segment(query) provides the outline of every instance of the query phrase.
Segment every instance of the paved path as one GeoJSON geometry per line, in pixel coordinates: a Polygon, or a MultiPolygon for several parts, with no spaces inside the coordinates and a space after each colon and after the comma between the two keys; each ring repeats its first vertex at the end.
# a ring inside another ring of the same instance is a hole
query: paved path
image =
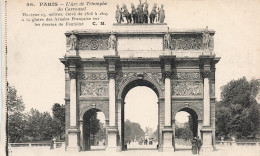
{"type": "MultiPolygon", "coordinates": [[[[147,148],[136,150],[133,149],[131,150],[120,152],[108,152],[103,150],[99,150],[99,152],[97,148],[93,151],[74,152],[70,152],[66,151],[66,152],[62,149],[49,150],[49,148],[45,147],[36,147],[26,148],[20,147],[18,148],[13,148],[11,153],[10,156],[63,156],[87,156],[85,155],[102,156],[110,155],[117,156],[148,156],[152,155],[157,156],[193,156],[190,149],[180,149],[174,152],[159,152],[155,149],[151,149],[147,148]]],[[[260,156],[260,147],[256,147],[252,146],[250,147],[246,147],[242,146],[244,147],[238,147],[234,148],[228,147],[221,147],[217,150],[210,153],[205,153],[201,155],[210,156],[260,156]]]]}

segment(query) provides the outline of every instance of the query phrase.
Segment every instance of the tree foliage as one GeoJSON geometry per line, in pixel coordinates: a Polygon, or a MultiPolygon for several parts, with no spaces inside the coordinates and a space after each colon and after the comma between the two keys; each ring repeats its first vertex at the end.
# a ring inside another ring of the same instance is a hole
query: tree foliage
{"type": "Polygon", "coordinates": [[[65,130],[65,106],[55,103],[53,106],[53,117],[47,112],[42,113],[35,109],[31,109],[28,113],[24,113],[25,106],[23,102],[22,97],[17,95],[17,90],[13,87],[8,87],[7,97],[8,111],[8,141],[13,143],[17,142],[36,141],[50,140],[53,136],[61,135],[65,130]]]}
{"type": "Polygon", "coordinates": [[[127,119],[125,122],[124,130],[125,132],[125,140],[130,140],[131,138],[131,140],[135,139],[139,140],[140,138],[144,138],[145,134],[145,133],[141,127],[139,123],[135,123],[130,121],[130,120],[127,119]]]}
{"type": "Polygon", "coordinates": [[[59,139],[63,139],[61,137],[64,135],[65,131],[65,105],[62,105],[58,103],[55,103],[52,108],[53,118],[53,129],[55,129],[54,135],[59,137],[59,139]]]}
{"type": "Polygon", "coordinates": [[[178,127],[176,124],[175,133],[176,138],[181,139],[189,140],[192,139],[193,135],[192,136],[192,131],[189,125],[189,123],[185,123],[184,127],[178,127]]]}
{"type": "Polygon", "coordinates": [[[26,134],[25,134],[28,138],[32,138],[29,140],[34,141],[50,140],[53,136],[54,133],[55,135],[55,131],[53,128],[54,125],[53,120],[51,116],[48,112],[44,112],[42,113],[37,110],[32,108],[30,111],[31,112],[26,113],[26,122],[25,126],[26,134]]]}
{"type": "Polygon", "coordinates": [[[234,136],[239,139],[243,139],[253,137],[255,137],[257,130],[259,126],[259,113],[257,103],[255,98],[259,90],[259,82],[256,80],[247,81],[245,77],[236,80],[232,80],[226,85],[222,87],[221,97],[221,101],[216,103],[216,135],[219,137],[231,138],[229,137],[234,136]]]}
{"type": "Polygon", "coordinates": [[[7,91],[7,97],[8,115],[8,138],[9,142],[19,142],[23,141],[25,133],[25,129],[24,120],[25,122],[24,116],[22,112],[24,111],[25,107],[23,102],[22,97],[17,95],[17,91],[14,87],[10,86],[8,86],[7,91]]]}

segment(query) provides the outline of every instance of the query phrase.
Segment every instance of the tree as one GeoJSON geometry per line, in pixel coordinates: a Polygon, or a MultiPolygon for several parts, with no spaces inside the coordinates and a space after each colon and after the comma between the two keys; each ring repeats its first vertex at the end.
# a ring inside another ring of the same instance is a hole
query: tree
{"type": "Polygon", "coordinates": [[[11,142],[19,142],[23,141],[25,131],[24,122],[24,116],[22,112],[24,111],[25,107],[21,96],[17,96],[17,90],[13,87],[12,86],[8,86],[7,89],[7,97],[8,115],[8,141],[11,142]]]}
{"type": "Polygon", "coordinates": [[[125,139],[126,141],[131,139],[131,140],[135,139],[139,140],[139,139],[144,137],[145,135],[145,134],[139,123],[135,123],[130,121],[130,120],[127,119],[125,122],[124,130],[125,132],[125,139]]]}
{"type": "Polygon", "coordinates": [[[8,110],[8,114],[11,115],[16,112],[23,112],[25,108],[25,105],[24,104],[21,96],[17,96],[17,91],[14,87],[10,86],[6,87],[8,88],[7,91],[7,96],[8,110]]]}
{"type": "Polygon", "coordinates": [[[181,128],[176,125],[175,132],[175,134],[176,138],[181,139],[189,140],[192,139],[193,135],[192,134],[192,130],[190,128],[189,123],[185,122],[187,123],[184,123],[184,127],[181,128]]]}
{"type": "Polygon", "coordinates": [[[99,132],[100,128],[100,121],[97,117],[97,113],[95,111],[91,117],[90,116],[90,120],[89,125],[90,123],[89,129],[91,140],[91,144],[94,145],[96,141],[95,135],[99,132]]]}
{"type": "Polygon", "coordinates": [[[25,134],[28,138],[32,138],[29,140],[34,141],[50,140],[52,138],[55,130],[52,128],[53,124],[53,120],[51,116],[48,112],[44,112],[42,113],[37,110],[32,108],[29,113],[26,113],[26,126],[25,124],[26,134],[25,134]]]}
{"type": "Polygon", "coordinates": [[[244,139],[256,136],[257,130],[259,126],[259,114],[255,98],[259,90],[259,82],[256,80],[247,81],[245,77],[236,80],[232,80],[226,85],[222,87],[221,97],[221,101],[216,103],[216,135],[219,137],[223,137],[230,138],[232,135],[239,139],[244,139]]]}
{"type": "Polygon", "coordinates": [[[61,138],[65,132],[65,105],[61,105],[57,103],[55,103],[52,108],[53,118],[53,126],[52,126],[55,130],[53,135],[58,136],[60,140],[61,138]]]}

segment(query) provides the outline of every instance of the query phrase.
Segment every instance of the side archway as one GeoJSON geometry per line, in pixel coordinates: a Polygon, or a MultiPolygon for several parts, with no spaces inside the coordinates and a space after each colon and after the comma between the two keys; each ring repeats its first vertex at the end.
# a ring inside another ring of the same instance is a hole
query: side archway
{"type": "Polygon", "coordinates": [[[84,112],[82,119],[80,122],[81,126],[81,131],[80,142],[81,150],[87,150],[87,151],[91,150],[91,146],[99,146],[99,148],[104,150],[107,138],[106,129],[106,123],[103,121],[100,122],[100,119],[98,114],[100,113],[102,114],[99,114],[103,116],[101,120],[104,120],[105,118],[105,114],[100,110],[95,108],[91,108],[84,112]]]}
{"type": "Polygon", "coordinates": [[[82,121],[85,113],[90,110],[93,109],[95,109],[99,111],[104,113],[105,117],[105,120],[108,120],[109,119],[109,115],[107,109],[104,108],[99,106],[100,105],[94,105],[96,106],[90,105],[86,105],[88,106],[84,106],[82,110],[80,110],[79,118],[81,122],[82,121]]]}

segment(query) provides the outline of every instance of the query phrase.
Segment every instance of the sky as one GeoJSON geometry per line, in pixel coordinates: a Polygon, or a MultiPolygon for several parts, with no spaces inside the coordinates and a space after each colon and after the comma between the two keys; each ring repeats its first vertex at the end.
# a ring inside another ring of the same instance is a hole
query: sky
{"type": "MultiPolygon", "coordinates": [[[[20,0],[8,1],[7,9],[8,23],[8,27],[7,31],[8,35],[8,80],[10,85],[14,86],[22,97],[27,111],[33,108],[43,111],[47,111],[51,112],[51,108],[54,103],[59,103],[64,104],[64,65],[58,60],[64,56],[66,49],[65,42],[66,42],[64,33],[69,30],[78,29],[110,29],[115,21],[116,2],[103,0],[109,5],[98,7],[88,7],[88,12],[94,11],[107,12],[109,16],[100,16],[101,21],[105,21],[106,26],[93,26],[90,22],[86,22],[84,26],[73,27],[69,26],[59,27],[36,27],[32,22],[22,22],[22,13],[26,12],[39,13],[48,13],[55,12],[56,7],[25,7],[28,1],[20,0]]],[[[248,80],[255,78],[260,78],[260,72],[259,67],[260,63],[260,0],[177,0],[161,1],[151,0],[146,0],[150,4],[149,11],[155,2],[159,5],[163,2],[166,15],[165,21],[171,29],[192,29],[208,27],[216,31],[215,38],[215,55],[222,58],[216,66],[216,96],[219,101],[220,97],[220,87],[224,85],[231,80],[240,78],[246,76],[248,80]]],[[[147,101],[142,101],[143,97],[136,98],[140,92],[145,91],[145,96],[152,97],[154,93],[146,90],[138,89],[133,89],[128,94],[127,100],[133,101],[137,104],[144,103],[142,107],[147,108],[147,101]]],[[[138,0],[133,0],[130,2],[123,0],[117,3],[120,4],[125,3],[128,7],[130,11],[130,3],[138,4],[138,0]]],[[[133,114],[133,109],[129,106],[129,115],[133,114]]],[[[149,123],[149,118],[145,118],[142,122],[149,123]]],[[[181,119],[185,118],[185,114],[179,118],[181,119]]],[[[153,108],[153,102],[149,103],[153,108]]],[[[38,4],[37,0],[33,3],[38,4]]],[[[67,2],[62,0],[58,2],[67,2]]],[[[155,111],[151,108],[151,112],[155,111]]]]}

